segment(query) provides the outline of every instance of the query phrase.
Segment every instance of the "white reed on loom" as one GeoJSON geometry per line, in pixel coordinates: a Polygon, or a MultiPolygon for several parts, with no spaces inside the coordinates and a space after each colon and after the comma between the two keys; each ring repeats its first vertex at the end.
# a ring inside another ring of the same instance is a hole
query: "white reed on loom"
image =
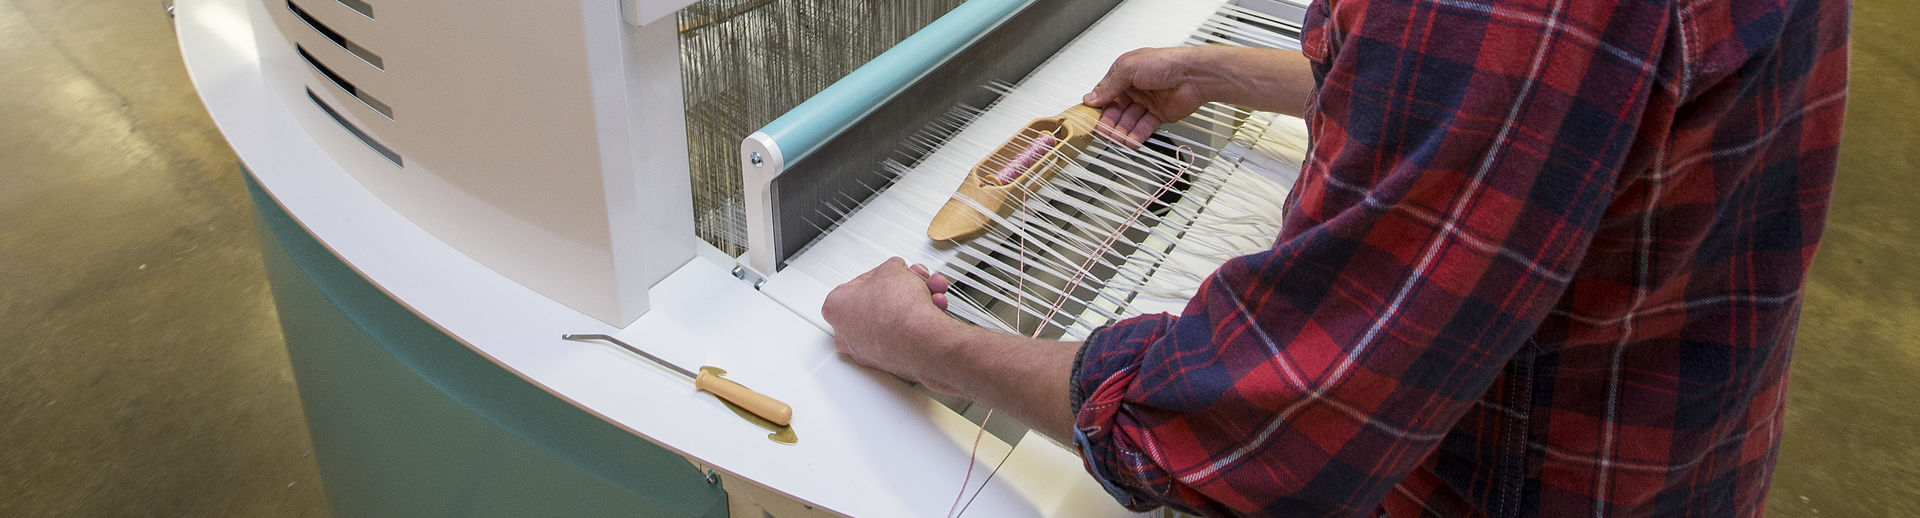
{"type": "MultiPolygon", "coordinates": [[[[1208,105],[1178,126],[1185,132],[1227,143],[1221,150],[1175,132],[1159,131],[1156,137],[1186,150],[1178,156],[1097,144],[1027,196],[1015,213],[1002,218],[963,198],[994,223],[985,235],[953,247],[928,243],[924,226],[934,211],[954,194],[952,171],[966,171],[1001,142],[952,137],[972,127],[1015,127],[1032,117],[1050,115],[1083,93],[1086,86],[1031,79],[1019,85],[989,85],[1003,96],[993,107],[958,107],[908,142],[913,155],[925,158],[912,166],[892,161],[883,166],[895,180],[869,189],[887,191],[860,203],[846,197],[830,203],[834,223],[792,263],[829,285],[847,280],[889,256],[902,255],[951,277],[958,288],[949,294],[952,314],[979,325],[1010,331],[1033,327],[1035,334],[1051,328],[1065,338],[1080,338],[1101,324],[1140,313],[1140,297],[1184,300],[1221,261],[1266,249],[1277,233],[1286,189],[1247,171],[1247,154],[1266,156],[1266,162],[1296,167],[1302,139],[1264,138],[1271,131],[1273,117],[1223,105],[1208,105]],[[1179,201],[1164,199],[1165,191],[1178,191],[1179,201]],[[1000,317],[992,307],[1012,313],[1000,317]]],[[[1259,14],[1228,6],[1207,19],[1189,41],[1286,47],[1291,35],[1275,36],[1268,27],[1298,28],[1259,14]]],[[[1078,76],[1099,77],[1106,62],[1062,62],[1047,67],[1070,67],[1078,76]]],[[[1030,136],[1015,135],[1016,144],[1024,144],[1030,136]]]]}
{"type": "MultiPolygon", "coordinates": [[[[929,266],[987,297],[984,301],[958,289],[949,308],[957,316],[987,327],[1010,330],[1017,327],[992,316],[989,306],[1010,307],[1017,321],[1031,316],[1045,326],[1062,327],[1068,336],[1079,335],[1104,322],[1138,314],[1129,302],[1134,292],[1163,297],[1187,296],[1211,268],[1227,258],[1263,249],[1278,227],[1277,207],[1285,190],[1264,182],[1249,182],[1257,193],[1220,190],[1232,166],[1211,166],[1214,150],[1188,140],[1203,150],[1181,162],[1168,156],[1115,146],[1099,147],[1063,168],[1060,174],[1036,191],[1014,216],[1003,218],[975,206],[996,223],[988,234],[956,248],[955,260],[929,266]],[[1191,222],[1199,216],[1197,207],[1162,202],[1157,191],[1178,188],[1185,196],[1209,199],[1209,206],[1231,205],[1243,216],[1223,219],[1203,233],[1192,233],[1191,222]],[[1121,255],[1110,238],[1124,234],[1142,235],[1170,242],[1184,241],[1181,248],[1165,252],[1146,246],[1121,255]],[[1186,271],[1171,266],[1168,259],[1177,253],[1200,258],[1208,271],[1186,271]],[[1068,287],[1026,280],[1030,273],[1057,279],[1075,279],[1068,287]],[[1074,314],[1061,314],[1065,302],[1083,290],[1092,290],[1086,300],[1075,300],[1074,314]],[[1105,278],[1094,271],[1095,266],[1112,269],[1105,278]],[[1093,236],[1081,232],[1090,224],[1098,229],[1093,236]],[[1095,173],[1090,165],[1115,175],[1095,173]],[[1002,278],[1012,271],[1015,282],[1002,278]],[[1020,257],[1017,265],[1005,258],[1020,257]]],[[[887,236],[913,236],[924,241],[924,228],[901,222],[924,220],[903,214],[913,207],[893,203],[881,208],[857,205],[847,198],[834,205],[836,220],[847,221],[850,214],[864,209],[883,212],[868,224],[892,228],[842,234],[868,253],[805,253],[818,260],[845,257],[830,267],[849,279],[871,264],[853,257],[883,257],[900,246],[880,242],[887,236]]],[[[910,168],[894,162],[887,167],[903,179],[913,171],[930,167],[966,169],[971,165],[943,156],[910,168]]],[[[926,186],[895,180],[889,196],[944,201],[940,196],[909,192],[926,186]]],[[[1210,104],[1196,120],[1229,120],[1247,116],[1243,111],[1210,104]]],[[[937,124],[948,134],[985,110],[959,110],[937,124]]],[[[937,142],[916,141],[929,147],[937,142]]]]}
{"type": "MultiPolygon", "coordinates": [[[[1073,336],[1098,324],[1084,318],[1110,321],[1134,314],[1127,293],[1112,286],[1167,293],[1186,291],[1197,285],[1204,272],[1186,272],[1168,267],[1167,254],[1149,246],[1122,255],[1112,241],[1121,234],[1140,234],[1172,242],[1188,232],[1192,208],[1164,204],[1159,192],[1178,187],[1188,196],[1210,197],[1218,193],[1223,175],[1208,173],[1197,156],[1192,164],[1166,164],[1168,157],[1115,147],[1091,154],[1082,163],[1069,166],[1051,190],[1044,187],[1034,198],[1056,202],[1023,204],[1018,217],[996,218],[995,232],[962,246],[960,261],[949,262],[958,283],[971,283],[998,302],[1033,299],[1048,306],[1045,311],[1019,303],[1012,305],[1016,315],[1031,315],[1048,324],[1074,327],[1073,336]],[[1028,270],[1057,279],[1072,279],[1062,288],[1043,282],[1023,283],[1019,288],[992,273],[1011,271],[1024,276],[1028,270]],[[1062,303],[1084,288],[1093,289],[1087,301],[1076,301],[1089,315],[1059,315],[1062,303]],[[1086,163],[1097,163],[1123,177],[1116,180],[1087,170],[1086,163]],[[996,257],[1017,255],[1031,258],[1016,266],[996,257]],[[1179,278],[1172,287],[1151,286],[1152,279],[1179,278]],[[1088,235],[1079,232],[1087,222],[1107,233],[1088,235]],[[1096,266],[1114,269],[1105,279],[1091,270],[1096,266]],[[1152,194],[1139,188],[1144,185],[1159,187],[1152,194]],[[1062,316],[1071,319],[1065,325],[1056,321],[1062,316]]],[[[1219,258],[1208,265],[1251,250],[1196,240],[1203,253],[1219,258]]],[[[1271,236],[1278,224],[1275,219],[1253,231],[1271,236]]],[[[1241,223],[1254,223],[1260,218],[1241,218],[1241,223]]]]}

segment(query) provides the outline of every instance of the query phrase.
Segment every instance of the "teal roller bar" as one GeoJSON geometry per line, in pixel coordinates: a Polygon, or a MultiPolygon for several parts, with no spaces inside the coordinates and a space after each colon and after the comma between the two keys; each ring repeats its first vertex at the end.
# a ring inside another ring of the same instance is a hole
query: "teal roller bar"
{"type": "Polygon", "coordinates": [[[795,163],[807,157],[828,140],[850,127],[884,102],[1036,0],[969,0],[786,113],[759,130],[773,140],[787,164],[795,163]]]}

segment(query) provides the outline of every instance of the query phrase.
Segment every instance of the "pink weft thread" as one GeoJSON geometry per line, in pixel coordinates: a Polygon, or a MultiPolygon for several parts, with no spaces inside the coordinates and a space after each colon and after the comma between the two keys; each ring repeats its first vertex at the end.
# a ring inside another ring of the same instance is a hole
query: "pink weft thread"
{"type": "Polygon", "coordinates": [[[966,489],[971,477],[971,472],[975,463],[978,446],[983,436],[986,423],[990,421],[994,411],[991,408],[980,424],[970,450],[969,461],[961,487],[948,512],[946,516],[951,518],[959,507],[962,498],[966,493],[966,489]]]}
{"type": "MultiPolygon", "coordinates": [[[[1080,267],[1069,281],[1062,295],[1051,307],[1030,338],[1036,338],[1045,330],[1045,326],[1062,307],[1068,296],[1079,284],[1093,261],[1106,253],[1121,234],[1146,213],[1150,206],[1182,179],[1195,164],[1197,156],[1189,147],[1183,145],[1178,148],[1187,164],[1158,188],[1155,193],[1134,210],[1125,223],[1108,236],[1080,267]]],[[[969,461],[960,489],[946,516],[952,518],[965,494],[977,456],[978,445],[983,436],[986,423],[990,421],[995,410],[990,409],[979,425],[969,456],[969,461]]],[[[1019,329],[1021,309],[1023,305],[1026,240],[1024,233],[1020,233],[1019,268],[1020,288],[1016,288],[1015,329],[1019,329]]],[[[997,179],[1015,163],[1009,163],[996,173],[997,179]]],[[[1023,209],[1021,213],[1022,227],[1026,222],[1026,213],[1023,209]]],[[[1017,178],[1024,167],[1016,170],[1012,178],[1017,178]]],[[[1050,139],[1052,135],[1043,135],[1035,144],[1044,139],[1050,139]]],[[[1011,178],[1000,180],[1003,185],[1011,181],[1011,178]]],[[[1014,162],[1018,162],[1019,157],[1028,154],[1024,151],[1014,162]]],[[[1040,149],[1051,148],[1050,143],[1040,149]]],[[[1036,148],[1030,143],[1028,150],[1036,148]]]]}
{"type": "Polygon", "coordinates": [[[1194,165],[1194,154],[1188,147],[1183,145],[1178,149],[1186,154],[1188,159],[1186,165],[1164,183],[1133,212],[1123,224],[1117,227],[1088,257],[1069,280],[1060,296],[1050,308],[1033,337],[1037,338],[1044,326],[1057,314],[1071,294],[1083,280],[1092,263],[1104,255],[1118,238],[1149,210],[1149,207],[1181,180],[1194,165]]]}
{"type": "Polygon", "coordinates": [[[1030,169],[1058,143],[1060,139],[1049,133],[1043,133],[1034,139],[1017,154],[995,171],[993,179],[998,185],[1005,185],[1010,184],[1030,169]]]}

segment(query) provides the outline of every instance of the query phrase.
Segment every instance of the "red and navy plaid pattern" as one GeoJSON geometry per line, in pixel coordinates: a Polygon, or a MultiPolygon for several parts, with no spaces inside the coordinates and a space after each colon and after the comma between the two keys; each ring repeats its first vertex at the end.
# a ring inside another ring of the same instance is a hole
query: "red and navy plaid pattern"
{"type": "Polygon", "coordinates": [[[1779,434],[1800,291],[1823,226],[1844,112],[1849,4],[1841,0],[1341,0],[1313,3],[1303,43],[1320,85],[1307,112],[1313,147],[1288,207],[1286,227],[1270,251],[1231,260],[1210,277],[1180,317],[1158,315],[1132,319],[1097,332],[1086,344],[1073,376],[1076,439],[1090,469],[1121,502],[1137,509],[1166,505],[1208,515],[1568,516],[1739,516],[1762,514],[1779,434]]]}

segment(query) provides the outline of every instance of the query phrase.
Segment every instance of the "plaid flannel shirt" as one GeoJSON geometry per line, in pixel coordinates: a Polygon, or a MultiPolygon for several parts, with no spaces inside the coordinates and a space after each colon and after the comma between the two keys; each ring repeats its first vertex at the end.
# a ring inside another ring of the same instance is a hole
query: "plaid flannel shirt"
{"type": "Polygon", "coordinates": [[[1076,442],[1090,470],[1120,502],[1138,510],[1164,505],[1209,515],[1566,516],[1761,515],[1777,448],[1800,291],[1823,226],[1843,118],[1850,4],[1842,0],[1341,0],[1311,4],[1302,44],[1319,84],[1306,113],[1313,147],[1287,206],[1285,229],[1269,251],[1230,260],[1208,279],[1182,314],[1136,317],[1096,332],[1085,344],[1071,380],[1076,442]]]}

